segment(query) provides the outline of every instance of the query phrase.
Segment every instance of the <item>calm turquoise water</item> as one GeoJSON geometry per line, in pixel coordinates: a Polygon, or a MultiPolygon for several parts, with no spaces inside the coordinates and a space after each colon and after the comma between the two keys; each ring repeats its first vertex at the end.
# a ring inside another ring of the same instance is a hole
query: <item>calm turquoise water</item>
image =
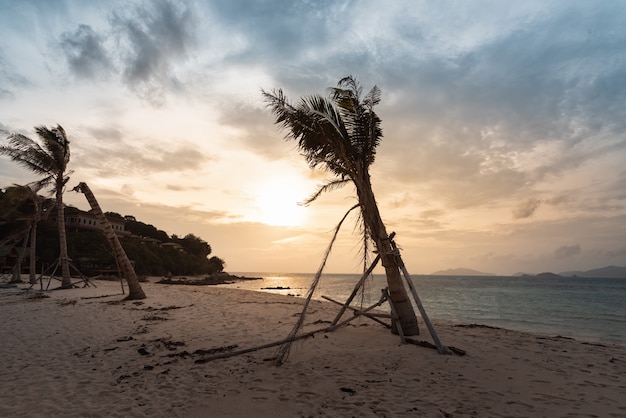
{"type": "MultiPolygon", "coordinates": [[[[417,275],[412,277],[420,298],[430,318],[449,320],[460,323],[475,323],[546,335],[557,335],[592,341],[626,343],[626,279],[545,278],[517,277],[483,277],[427,276],[417,275]]],[[[262,281],[239,282],[228,286],[251,290],[305,296],[315,274],[235,273],[246,277],[264,277],[262,281]],[[279,290],[263,289],[281,287],[290,289],[279,290]]],[[[322,277],[314,298],[319,300],[323,295],[344,302],[361,276],[345,274],[329,274],[322,277]]],[[[366,282],[366,291],[356,299],[353,305],[361,301],[367,306],[380,298],[380,289],[386,287],[384,275],[376,275],[366,282]]]]}

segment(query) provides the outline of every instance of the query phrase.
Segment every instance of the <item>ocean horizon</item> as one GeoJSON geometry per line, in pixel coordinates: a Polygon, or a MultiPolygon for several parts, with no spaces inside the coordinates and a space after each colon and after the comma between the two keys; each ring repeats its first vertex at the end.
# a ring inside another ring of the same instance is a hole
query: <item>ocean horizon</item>
{"type": "MultiPolygon", "coordinates": [[[[626,344],[626,279],[597,279],[573,277],[558,277],[548,278],[528,276],[461,276],[413,275],[412,280],[429,318],[450,321],[461,324],[475,324],[491,326],[532,333],[545,336],[559,336],[593,342],[626,344]]],[[[240,272],[232,274],[247,277],[260,277],[264,280],[240,281],[222,286],[301,297],[306,297],[315,273],[288,273],[240,272]]],[[[329,274],[323,274],[313,298],[320,300],[325,296],[344,303],[362,275],[356,274],[329,274]]],[[[351,306],[369,306],[379,300],[382,289],[386,287],[385,274],[375,274],[366,280],[365,292],[360,292],[351,306]]],[[[420,317],[421,329],[425,330],[420,317]]]]}

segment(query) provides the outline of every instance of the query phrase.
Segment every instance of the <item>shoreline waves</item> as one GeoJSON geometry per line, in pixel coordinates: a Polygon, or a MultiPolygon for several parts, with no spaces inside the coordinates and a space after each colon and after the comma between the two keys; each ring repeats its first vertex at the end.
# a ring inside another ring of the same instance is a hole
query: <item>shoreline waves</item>
{"type": "MultiPolygon", "coordinates": [[[[352,417],[468,417],[472,416],[513,417],[591,416],[626,417],[626,352],[624,344],[586,342],[568,338],[536,335],[502,328],[464,325],[453,321],[432,318],[442,343],[467,351],[465,356],[438,354],[436,350],[400,343],[399,338],[375,322],[362,318],[331,333],[321,333],[293,344],[287,362],[278,368],[270,360],[277,352],[273,348],[201,364],[195,361],[210,352],[246,349],[286,338],[302,308],[302,298],[219,286],[189,286],[141,283],[148,297],[141,301],[123,301],[118,282],[96,281],[94,287],[46,292],[23,291],[28,285],[0,289],[1,373],[0,416],[127,417],[170,416],[191,417],[352,417]]],[[[337,305],[314,299],[306,316],[304,332],[323,327],[337,314],[337,305]]],[[[430,340],[424,326],[418,339],[430,340]]]]}

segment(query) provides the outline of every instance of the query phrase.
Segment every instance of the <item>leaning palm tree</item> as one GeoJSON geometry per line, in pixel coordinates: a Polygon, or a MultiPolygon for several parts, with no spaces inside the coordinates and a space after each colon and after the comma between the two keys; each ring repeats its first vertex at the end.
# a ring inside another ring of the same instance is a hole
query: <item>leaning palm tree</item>
{"type": "Polygon", "coordinates": [[[141,287],[135,271],[110,223],[107,219],[93,193],[86,183],[80,182],[73,190],[84,194],[93,212],[103,229],[104,234],[113,252],[116,262],[120,269],[123,277],[126,279],[129,289],[129,294],[126,299],[133,300],[144,299],[147,297],[141,287]]]}
{"type": "Polygon", "coordinates": [[[70,158],[69,142],[64,129],[59,125],[51,129],[41,126],[34,128],[42,143],[33,140],[21,134],[15,133],[9,135],[9,145],[0,145],[0,154],[7,155],[14,161],[42,177],[36,184],[42,187],[52,186],[56,198],[57,220],[60,248],[59,260],[61,265],[62,279],[61,287],[66,288],[72,286],[67,248],[67,240],[65,226],[63,196],[64,188],[71,173],[66,171],[70,158]]]}
{"type": "Polygon", "coordinates": [[[302,97],[295,106],[289,102],[281,89],[262,93],[268,106],[275,116],[275,123],[288,131],[287,139],[294,140],[311,168],[321,168],[331,173],[333,177],[320,187],[305,203],[311,203],[324,192],[338,188],[351,182],[356,189],[365,231],[374,243],[385,269],[390,297],[396,308],[400,326],[405,335],[414,335],[418,333],[417,319],[403,283],[397,254],[392,245],[379,211],[372,188],[369,169],[375,159],[376,149],[382,138],[381,121],[373,109],[380,100],[380,90],[375,86],[363,97],[362,88],[356,79],[350,76],[340,80],[336,88],[331,88],[329,96],[314,95],[302,97]]]}

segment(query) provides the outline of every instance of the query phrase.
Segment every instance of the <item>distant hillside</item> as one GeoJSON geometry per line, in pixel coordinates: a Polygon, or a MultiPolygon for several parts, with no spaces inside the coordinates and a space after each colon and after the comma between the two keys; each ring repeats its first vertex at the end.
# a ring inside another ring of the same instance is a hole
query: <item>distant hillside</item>
{"type": "Polygon", "coordinates": [[[562,274],[557,274],[550,272],[544,272],[537,274],[531,274],[520,272],[516,273],[511,277],[528,277],[549,278],[559,278],[563,277],[562,274]]]}
{"type": "Polygon", "coordinates": [[[575,277],[594,278],[626,278],[626,267],[612,266],[606,266],[608,267],[599,268],[586,271],[573,271],[558,273],[562,276],[569,277],[577,276],[575,277]]]}
{"type": "Polygon", "coordinates": [[[486,273],[470,269],[464,268],[456,268],[438,271],[431,273],[431,275],[456,276],[496,276],[492,273],[486,273]]]}

